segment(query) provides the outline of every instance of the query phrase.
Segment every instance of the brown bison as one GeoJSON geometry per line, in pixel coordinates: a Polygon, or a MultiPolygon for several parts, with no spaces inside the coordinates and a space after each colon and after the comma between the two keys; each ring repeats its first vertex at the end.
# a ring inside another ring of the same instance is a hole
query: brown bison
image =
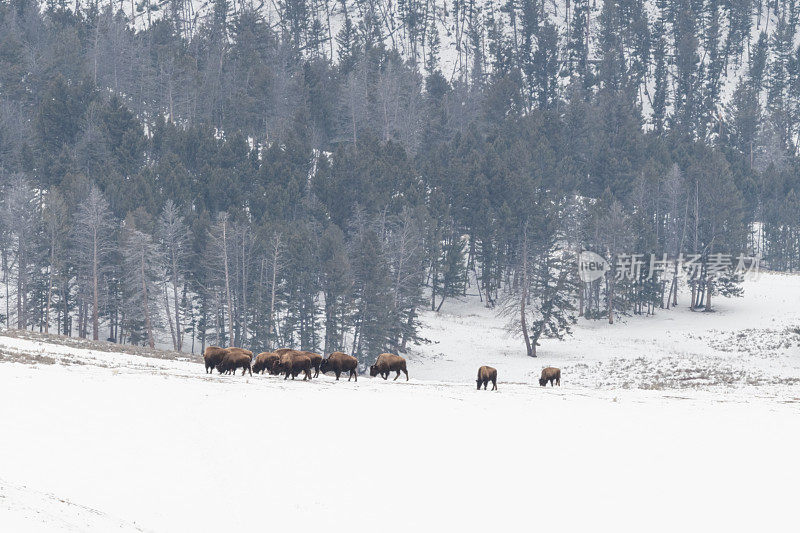
{"type": "Polygon", "coordinates": [[[496,386],[497,376],[497,371],[495,368],[487,366],[481,366],[478,371],[477,381],[477,388],[479,391],[482,385],[483,385],[485,391],[490,380],[493,385],[492,390],[497,390],[497,384],[496,386]]]}
{"type": "Polygon", "coordinates": [[[252,352],[239,348],[229,348],[225,350],[225,354],[217,367],[219,373],[231,373],[235,374],[236,369],[241,368],[243,369],[242,375],[249,371],[250,375],[252,375],[252,370],[251,366],[252,358],[252,352]]]}
{"type": "Polygon", "coordinates": [[[401,370],[405,374],[407,382],[409,380],[405,359],[397,355],[386,353],[384,353],[379,355],[375,363],[370,366],[370,376],[374,377],[380,374],[385,381],[388,377],[390,372],[395,371],[397,374],[394,380],[400,377],[401,370]]]}
{"type": "Polygon", "coordinates": [[[285,380],[291,375],[293,380],[301,372],[305,373],[303,381],[312,379],[311,372],[311,360],[309,356],[304,353],[299,351],[282,349],[278,361],[274,363],[273,370],[276,373],[285,373],[285,380]]]}
{"type": "Polygon", "coordinates": [[[552,387],[554,382],[560,386],[560,381],[561,373],[560,369],[552,367],[545,367],[542,371],[539,381],[540,386],[546,386],[548,380],[552,387]]]}
{"type": "Polygon", "coordinates": [[[256,358],[252,368],[253,372],[258,373],[262,373],[265,371],[272,373],[275,362],[279,360],[279,355],[274,352],[262,352],[256,356],[256,358]]]}
{"type": "Polygon", "coordinates": [[[225,348],[221,348],[216,346],[208,346],[204,351],[203,357],[205,365],[206,373],[213,373],[213,371],[221,361],[226,352],[225,348]]]}
{"type": "Polygon", "coordinates": [[[311,365],[315,371],[314,378],[319,377],[320,367],[323,360],[323,356],[319,354],[312,352],[307,351],[303,351],[303,353],[309,357],[311,361],[311,365]]]}
{"type": "Polygon", "coordinates": [[[357,370],[358,366],[358,362],[357,358],[341,352],[334,352],[321,362],[320,368],[323,374],[327,372],[334,372],[337,380],[338,380],[342,372],[349,372],[348,382],[353,377],[357,383],[357,378],[358,374],[357,370]]]}
{"type": "Polygon", "coordinates": [[[313,377],[318,377],[323,356],[314,352],[298,350],[296,350],[289,348],[280,348],[275,351],[276,354],[281,355],[288,352],[298,352],[307,355],[311,360],[311,366],[315,369],[315,373],[313,377]]]}

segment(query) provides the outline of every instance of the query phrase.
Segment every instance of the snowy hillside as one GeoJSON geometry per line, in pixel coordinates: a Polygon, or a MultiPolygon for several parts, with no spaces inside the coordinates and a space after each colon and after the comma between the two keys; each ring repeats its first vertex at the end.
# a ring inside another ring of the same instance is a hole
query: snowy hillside
{"type": "MultiPolygon", "coordinates": [[[[350,23],[354,32],[371,33],[381,38],[387,49],[397,51],[403,58],[428,67],[432,59],[448,81],[467,79],[474,66],[476,46],[482,50],[484,71],[491,72],[493,66],[486,59],[493,51],[492,34],[501,35],[518,54],[519,42],[526,38],[524,26],[529,19],[534,26],[533,49],[539,46],[539,28],[546,24],[552,26],[558,34],[559,83],[566,84],[569,78],[563,69],[568,61],[570,40],[575,38],[576,10],[585,9],[585,44],[588,62],[599,63],[601,56],[601,17],[605,2],[573,0],[532,1],[482,0],[466,2],[455,0],[396,1],[388,0],[323,0],[292,2],[247,2],[231,0],[226,4],[229,19],[251,9],[260,12],[271,28],[292,35],[292,39],[304,41],[303,50],[312,50],[335,62],[347,51],[342,49],[341,33],[350,23]]],[[[653,46],[655,26],[659,18],[670,19],[683,9],[700,10],[691,16],[697,38],[696,60],[702,70],[717,69],[709,64],[717,54],[723,53],[727,59],[719,83],[719,113],[724,113],[733,93],[755,58],[751,57],[761,34],[769,41],[780,31],[780,25],[797,16],[790,13],[789,3],[755,2],[712,2],[693,5],[648,0],[634,3],[618,2],[623,18],[639,12],[645,19],[645,28],[637,27],[638,20],[629,18],[624,21],[639,40],[648,41],[647,46],[653,46]],[[709,42],[720,45],[720,50],[711,50],[709,42]],[[729,56],[731,48],[742,50],[729,56]],[[732,29],[733,23],[743,25],[732,29]]],[[[188,0],[165,6],[157,2],[121,3],[120,7],[138,29],[146,29],[162,16],[181,21],[177,24],[185,35],[193,34],[225,4],[209,0],[188,0]]],[[[655,58],[635,58],[636,50],[629,61],[644,60],[647,64],[647,77],[640,90],[639,101],[645,117],[651,117],[653,103],[655,58]]],[[[668,61],[670,93],[677,90],[678,58],[668,61]]],[[[671,51],[678,46],[673,36],[666,35],[666,44],[671,51]]],[[[797,46],[800,40],[800,33],[790,39],[792,46],[797,46]]],[[[672,110],[672,102],[667,102],[667,109],[672,110]]]]}
{"type": "Polygon", "coordinates": [[[538,359],[527,359],[521,338],[508,334],[496,311],[483,307],[476,299],[459,302],[447,302],[439,315],[431,313],[426,314],[424,334],[433,342],[415,348],[414,357],[420,359],[421,378],[467,380],[481,363],[495,366],[507,380],[528,384],[536,383],[541,367],[550,365],[562,368],[572,384],[590,388],[700,389],[719,391],[750,390],[752,384],[762,393],[766,390],[778,395],[785,386],[790,393],[800,384],[800,310],[795,304],[800,298],[800,276],[764,273],[758,279],[744,282],[745,298],[717,299],[714,313],[691,312],[685,305],[647,317],[635,316],[623,318],[624,324],[609,325],[604,321],[579,320],[573,336],[564,341],[544,340],[538,359]]]}
{"type": "Polygon", "coordinates": [[[800,473],[796,452],[800,370],[798,337],[800,277],[767,274],[746,286],[746,297],[734,301],[718,300],[718,312],[705,314],[676,309],[650,318],[629,318],[625,327],[582,323],[566,342],[544,341],[539,359],[525,358],[517,340],[507,336],[495,315],[475,302],[448,302],[440,315],[426,314],[423,334],[432,341],[409,355],[410,382],[361,377],[358,382],[335,381],[328,375],[307,383],[268,376],[208,376],[196,359],[175,360],[165,353],[99,351],[103,344],[41,342],[36,335],[0,335],[0,527],[5,531],[242,531],[271,529],[352,531],[448,528],[518,530],[521,526],[576,531],[609,527],[624,531],[692,529],[721,531],[749,527],[784,529],[793,518],[793,484],[800,473]],[[491,364],[499,370],[498,392],[475,391],[474,375],[479,364],[491,364]],[[563,368],[563,386],[541,388],[533,381],[545,364],[563,368]]]}

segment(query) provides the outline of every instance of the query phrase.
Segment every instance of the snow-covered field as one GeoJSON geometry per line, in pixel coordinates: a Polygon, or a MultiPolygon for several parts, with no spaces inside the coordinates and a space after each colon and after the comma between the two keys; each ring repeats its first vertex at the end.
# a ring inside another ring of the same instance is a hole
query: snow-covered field
{"type": "Polygon", "coordinates": [[[440,315],[425,314],[425,336],[432,341],[409,354],[410,382],[360,377],[358,383],[322,378],[305,383],[268,376],[207,376],[199,363],[100,351],[0,335],[0,531],[142,531],[353,530],[517,530],[539,528],[574,531],[792,530],[800,461],[796,447],[800,433],[800,308],[800,276],[767,275],[747,285],[744,299],[716,301],[717,313],[696,313],[680,308],[614,325],[581,322],[567,342],[543,341],[539,359],[525,358],[520,341],[507,335],[495,313],[472,300],[446,302],[440,315]],[[474,380],[478,364],[490,364],[499,370],[499,391],[476,391],[474,380]],[[562,388],[539,388],[534,379],[546,364],[563,368],[562,388]]]}

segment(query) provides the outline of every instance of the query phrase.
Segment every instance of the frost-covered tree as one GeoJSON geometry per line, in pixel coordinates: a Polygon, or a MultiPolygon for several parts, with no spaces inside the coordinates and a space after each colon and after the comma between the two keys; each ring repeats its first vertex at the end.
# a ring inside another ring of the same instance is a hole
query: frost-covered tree
{"type": "Polygon", "coordinates": [[[15,291],[16,295],[16,327],[24,330],[28,324],[28,317],[29,313],[28,298],[32,274],[31,269],[37,264],[36,247],[37,227],[41,220],[34,192],[26,178],[21,174],[13,174],[7,178],[2,186],[3,200],[0,206],[0,214],[12,260],[11,264],[16,275],[15,291]]]}
{"type": "Polygon", "coordinates": [[[164,257],[169,289],[168,291],[165,284],[164,303],[173,343],[173,348],[177,351],[183,351],[183,328],[184,316],[182,300],[180,296],[181,290],[185,287],[188,268],[187,264],[191,252],[189,247],[190,239],[189,231],[183,217],[172,200],[167,200],[164,206],[158,221],[157,235],[160,255],[164,257]],[[169,293],[172,297],[172,308],[170,308],[169,293]]]}
{"type": "Polygon", "coordinates": [[[93,340],[99,340],[100,302],[100,286],[101,278],[109,267],[109,256],[113,249],[113,241],[116,225],[113,219],[108,203],[103,194],[97,186],[92,186],[87,197],[81,202],[75,215],[75,221],[73,237],[76,249],[79,281],[84,302],[91,298],[92,310],[92,334],[93,340]]]}
{"type": "Polygon", "coordinates": [[[521,333],[525,342],[526,354],[531,357],[537,357],[537,348],[542,337],[560,339],[569,334],[576,319],[575,315],[579,286],[574,274],[577,268],[575,252],[563,247],[563,235],[553,219],[549,221],[541,219],[534,223],[528,221],[524,224],[518,248],[518,279],[504,302],[501,312],[508,319],[507,327],[511,333],[521,333]]]}
{"type": "Polygon", "coordinates": [[[148,234],[132,227],[126,227],[123,231],[122,253],[126,303],[126,315],[128,319],[128,333],[132,343],[137,344],[144,340],[151,349],[155,347],[155,330],[158,325],[158,296],[159,292],[158,283],[163,277],[162,255],[158,246],[148,234]]]}
{"type": "MultiPolygon", "coordinates": [[[[221,330],[217,330],[219,336],[224,331],[230,332],[227,342],[233,345],[234,318],[235,312],[232,293],[232,284],[231,279],[233,268],[232,263],[234,256],[234,240],[232,226],[227,213],[221,212],[208,235],[206,255],[205,259],[209,269],[212,286],[206,287],[207,290],[217,294],[217,302],[223,303],[223,309],[217,309],[218,316],[222,318],[221,330]],[[226,328],[225,317],[228,321],[226,328]]],[[[218,343],[223,344],[225,339],[219,338],[218,343]]]]}
{"type": "Polygon", "coordinates": [[[68,240],[69,220],[67,204],[62,195],[57,191],[50,191],[44,201],[45,206],[43,213],[44,230],[47,246],[47,264],[48,268],[46,306],[44,318],[45,333],[49,332],[55,285],[64,274],[67,251],[66,245],[68,240]]]}

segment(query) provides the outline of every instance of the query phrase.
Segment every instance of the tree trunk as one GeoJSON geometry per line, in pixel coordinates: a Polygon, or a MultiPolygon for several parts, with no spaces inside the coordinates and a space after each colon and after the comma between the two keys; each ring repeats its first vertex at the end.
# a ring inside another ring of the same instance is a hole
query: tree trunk
{"type": "Polygon", "coordinates": [[[233,307],[230,289],[227,243],[227,220],[223,220],[223,249],[224,269],[225,281],[226,297],[228,309],[229,327],[229,345],[233,345],[233,332],[234,326],[233,307]]]}
{"type": "Polygon", "coordinates": [[[279,258],[280,241],[281,235],[276,232],[275,239],[275,245],[273,251],[272,278],[271,283],[270,309],[269,316],[269,341],[271,344],[275,329],[275,317],[274,313],[276,294],[276,282],[278,258],[279,258]]]}
{"type": "Polygon", "coordinates": [[[149,348],[154,349],[154,339],[150,314],[148,300],[148,294],[145,275],[145,256],[142,252],[140,267],[140,273],[142,277],[143,303],[143,308],[145,319],[145,323],[148,339],[149,348]]]}
{"type": "Polygon", "coordinates": [[[175,316],[176,340],[177,342],[176,347],[177,351],[181,352],[183,347],[183,335],[182,326],[180,318],[180,308],[178,294],[178,286],[177,271],[178,267],[176,254],[172,253],[172,278],[174,305],[175,307],[174,312],[175,316]]]}
{"type": "Polygon", "coordinates": [[[3,273],[3,279],[5,290],[6,314],[5,312],[6,324],[6,328],[10,328],[10,313],[9,300],[10,302],[9,294],[8,265],[7,254],[4,248],[2,253],[3,273]]]}
{"type": "Polygon", "coordinates": [[[54,244],[51,239],[50,258],[50,266],[48,274],[48,285],[46,306],[45,317],[45,333],[49,333],[49,329],[50,317],[52,301],[52,274],[54,262],[54,244]]]}
{"type": "Polygon", "coordinates": [[[531,342],[528,331],[526,317],[526,308],[528,297],[528,252],[527,231],[528,227],[526,222],[523,233],[522,259],[523,257],[522,270],[522,278],[521,283],[522,285],[520,297],[520,323],[526,347],[526,352],[528,356],[535,357],[535,347],[532,348],[531,342]]]}
{"type": "Polygon", "coordinates": [[[165,285],[164,292],[165,308],[173,344],[173,350],[178,351],[176,335],[175,329],[173,323],[172,315],[170,310],[169,301],[169,293],[167,288],[165,285]]]}
{"type": "Polygon", "coordinates": [[[608,310],[608,323],[613,325],[614,321],[614,314],[613,310],[614,302],[614,284],[613,280],[609,282],[609,287],[608,310]]]}
{"type": "Polygon", "coordinates": [[[241,254],[242,266],[241,270],[242,282],[242,302],[241,317],[242,325],[241,344],[247,344],[247,279],[246,242],[246,231],[242,231],[242,249],[241,254]]]}
{"type": "Polygon", "coordinates": [[[438,262],[438,258],[434,256],[434,262],[432,266],[431,285],[432,289],[431,292],[431,310],[436,312],[436,291],[438,280],[438,267],[437,269],[438,262]]]}
{"type": "Polygon", "coordinates": [[[93,339],[95,341],[99,340],[99,293],[98,270],[98,264],[99,260],[98,255],[98,240],[97,229],[94,229],[93,240],[93,264],[93,312],[92,317],[93,339]]]}
{"type": "Polygon", "coordinates": [[[17,291],[17,329],[26,329],[26,323],[25,316],[26,312],[25,307],[25,294],[26,290],[25,285],[26,260],[25,256],[23,239],[20,235],[18,239],[18,262],[17,291]]]}

